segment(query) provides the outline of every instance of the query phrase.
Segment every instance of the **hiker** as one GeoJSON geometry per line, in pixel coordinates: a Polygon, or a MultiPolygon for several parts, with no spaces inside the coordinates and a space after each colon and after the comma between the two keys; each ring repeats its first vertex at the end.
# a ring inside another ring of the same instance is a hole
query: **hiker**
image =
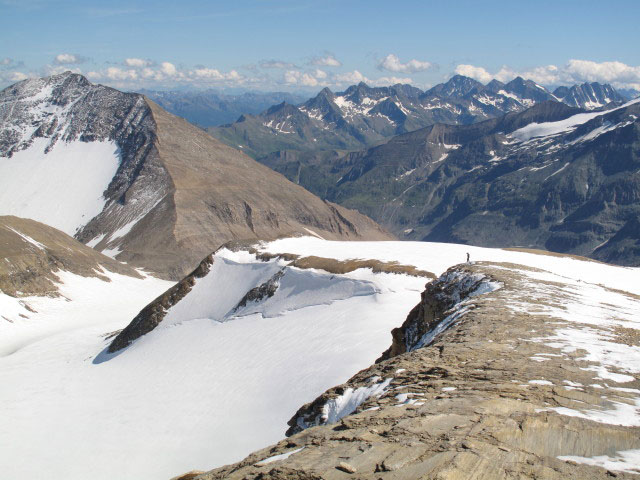
{"type": "Polygon", "coordinates": [[[467,251],[466,255],[467,257],[467,263],[470,263],[470,255],[467,251]]]}

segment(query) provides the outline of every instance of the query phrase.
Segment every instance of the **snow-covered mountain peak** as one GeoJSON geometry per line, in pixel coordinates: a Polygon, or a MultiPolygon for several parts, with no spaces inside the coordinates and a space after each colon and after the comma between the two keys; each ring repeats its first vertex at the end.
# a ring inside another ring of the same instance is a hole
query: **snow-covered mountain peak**
{"type": "Polygon", "coordinates": [[[58,141],[70,142],[79,139],[85,142],[111,140],[116,140],[119,128],[130,129],[130,122],[139,121],[149,111],[141,95],[125,93],[100,85],[94,85],[81,75],[68,72],[48,77],[25,80],[0,91],[0,123],[3,127],[0,133],[0,156],[11,157],[14,153],[29,148],[37,137],[49,139],[45,149],[45,153],[51,150],[58,141]],[[120,117],[117,125],[112,120],[113,116],[120,117]]]}
{"type": "Polygon", "coordinates": [[[159,200],[155,190],[162,196],[161,188],[150,189],[130,212],[123,215],[123,203],[120,198],[134,179],[132,175],[144,159],[139,149],[148,146],[154,137],[155,126],[150,114],[150,110],[142,95],[121,92],[101,85],[94,85],[81,75],[67,72],[57,75],[23,81],[0,91],[0,171],[4,180],[0,198],[0,213],[35,219],[60,229],[71,235],[80,235],[84,227],[106,209],[114,207],[121,212],[110,223],[113,232],[159,200]]]}
{"type": "MultiPolygon", "coordinates": [[[[182,277],[205,254],[225,242],[239,238],[271,237],[305,231],[303,224],[328,237],[371,235],[387,238],[388,234],[362,215],[328,204],[241,153],[220,143],[195,126],[166,112],[140,94],[122,92],[108,87],[92,84],[82,76],[67,73],[46,78],[21,82],[0,92],[0,213],[34,219],[55,227],[108,255],[149,269],[162,275],[182,277]]],[[[262,127],[283,135],[292,135],[299,121],[309,118],[293,105],[282,103],[274,108],[262,127]]]]}

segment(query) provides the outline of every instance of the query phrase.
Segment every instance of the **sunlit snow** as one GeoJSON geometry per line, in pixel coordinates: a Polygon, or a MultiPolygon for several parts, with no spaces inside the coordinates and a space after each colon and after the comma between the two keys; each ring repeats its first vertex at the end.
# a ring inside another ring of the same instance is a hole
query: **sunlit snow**
{"type": "MultiPolygon", "coordinates": [[[[167,478],[194,469],[208,469],[238,460],[255,450],[283,439],[288,421],[300,406],[369,365],[391,344],[391,330],[401,324],[419,299],[427,279],[360,269],[344,275],[287,267],[283,260],[258,261],[251,253],[222,250],[216,254],[210,274],[196,281],[191,293],[169,311],[163,323],[114,356],[99,356],[111,342],[107,335],[126,326],[139,310],[169,284],[153,280],[105,282],[62,276],[66,286],[61,292],[74,301],[62,298],[30,303],[41,314],[29,314],[14,297],[0,296],[14,323],[0,319],[0,384],[12,387],[0,389],[0,445],[0,471],[8,478],[85,478],[89,471],[93,479],[132,478],[137,480],[167,478]],[[248,291],[268,280],[284,268],[279,289],[270,297],[235,308],[248,291]],[[149,285],[148,290],[136,290],[135,285],[149,285]]],[[[339,259],[372,258],[415,266],[439,275],[452,265],[466,262],[467,251],[473,261],[509,262],[544,269],[577,286],[604,283],[609,287],[640,294],[637,269],[611,266],[572,258],[449,244],[414,242],[334,242],[304,236],[261,244],[260,251],[339,259]]],[[[375,379],[374,391],[354,391],[325,413],[336,418],[382,387],[384,379],[375,379]]],[[[623,352],[597,352],[593,353],[607,362],[623,352]]],[[[562,339],[539,339],[569,349],[562,339]]],[[[601,312],[592,309],[594,323],[601,312]]],[[[623,312],[632,307],[622,303],[623,312]]]]}
{"type": "Polygon", "coordinates": [[[0,157],[0,215],[12,215],[36,220],[59,229],[71,235],[101,212],[106,201],[103,195],[117,171],[120,161],[119,149],[113,141],[95,142],[88,142],[75,141],[67,143],[59,140],[48,154],[43,153],[50,139],[36,139],[28,149],[16,152],[11,158],[0,157]]]}

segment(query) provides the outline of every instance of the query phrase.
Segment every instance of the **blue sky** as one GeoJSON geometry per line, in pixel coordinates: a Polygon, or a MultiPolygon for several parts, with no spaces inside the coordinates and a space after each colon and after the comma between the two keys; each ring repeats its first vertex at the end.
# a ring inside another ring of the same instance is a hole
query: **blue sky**
{"type": "Polygon", "coordinates": [[[640,0],[589,1],[562,0],[550,1],[461,1],[261,0],[209,1],[198,0],[105,2],[68,0],[0,0],[0,85],[7,85],[27,76],[45,75],[68,69],[88,75],[92,80],[123,88],[174,88],[181,87],[275,90],[317,90],[327,85],[335,90],[361,80],[377,85],[406,81],[424,89],[460,72],[485,82],[494,77],[506,81],[520,74],[548,86],[586,81],[600,81],[640,89],[640,36],[638,27],[640,0]]]}

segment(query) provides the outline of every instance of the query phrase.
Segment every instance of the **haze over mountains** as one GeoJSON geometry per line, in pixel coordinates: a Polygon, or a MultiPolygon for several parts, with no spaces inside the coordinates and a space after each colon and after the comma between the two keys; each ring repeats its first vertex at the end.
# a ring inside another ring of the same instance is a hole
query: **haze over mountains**
{"type": "Polygon", "coordinates": [[[258,114],[275,104],[286,102],[292,104],[302,103],[306,98],[301,95],[285,92],[273,92],[269,93],[253,92],[232,95],[218,92],[214,90],[196,91],[158,91],[141,89],[139,93],[143,94],[169,112],[186,119],[190,122],[201,127],[210,127],[234,122],[243,114],[258,114]]]}

